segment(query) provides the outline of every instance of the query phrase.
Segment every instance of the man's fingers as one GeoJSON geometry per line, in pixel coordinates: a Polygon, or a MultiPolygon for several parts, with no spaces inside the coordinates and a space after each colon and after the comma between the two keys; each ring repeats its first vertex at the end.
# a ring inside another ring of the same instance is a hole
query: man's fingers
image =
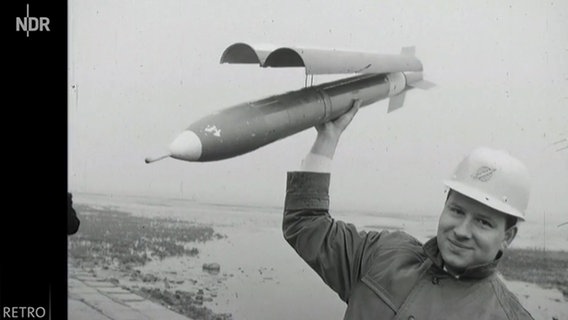
{"type": "Polygon", "coordinates": [[[360,107],[361,103],[361,99],[356,99],[358,100],[355,100],[351,109],[341,116],[334,121],[335,126],[336,125],[343,130],[348,126],[353,119],[355,115],[358,111],[360,107]]]}
{"type": "Polygon", "coordinates": [[[345,130],[345,129],[351,122],[358,111],[360,107],[361,103],[361,99],[356,99],[353,103],[352,107],[346,112],[342,115],[334,120],[316,125],[315,127],[318,132],[326,130],[332,130],[337,131],[340,133],[345,130]]]}
{"type": "Polygon", "coordinates": [[[357,99],[355,100],[354,101],[353,105],[354,109],[356,106],[357,110],[358,110],[362,103],[361,99],[357,99]]]}

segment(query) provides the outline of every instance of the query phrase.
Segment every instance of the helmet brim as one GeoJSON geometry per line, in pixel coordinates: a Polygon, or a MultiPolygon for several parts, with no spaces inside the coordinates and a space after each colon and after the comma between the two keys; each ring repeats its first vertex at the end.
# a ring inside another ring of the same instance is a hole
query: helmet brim
{"type": "Polygon", "coordinates": [[[524,213],[510,205],[500,199],[497,199],[493,196],[485,193],[477,189],[457,181],[449,180],[445,180],[444,184],[451,189],[456,191],[487,206],[492,208],[505,214],[513,216],[517,218],[522,221],[525,221],[524,213]]]}

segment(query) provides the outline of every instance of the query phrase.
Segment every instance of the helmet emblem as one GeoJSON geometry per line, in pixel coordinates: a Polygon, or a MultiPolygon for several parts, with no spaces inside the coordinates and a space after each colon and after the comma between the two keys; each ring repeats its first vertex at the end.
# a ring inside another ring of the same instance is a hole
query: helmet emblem
{"type": "Polygon", "coordinates": [[[489,181],[492,177],[496,169],[485,166],[481,166],[471,177],[474,179],[479,180],[485,182],[489,181]]]}

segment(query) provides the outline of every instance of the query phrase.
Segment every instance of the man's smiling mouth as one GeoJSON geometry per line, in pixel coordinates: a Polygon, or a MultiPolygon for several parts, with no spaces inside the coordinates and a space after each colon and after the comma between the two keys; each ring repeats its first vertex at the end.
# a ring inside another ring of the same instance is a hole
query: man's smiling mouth
{"type": "Polygon", "coordinates": [[[468,250],[472,250],[473,248],[470,247],[463,244],[458,241],[453,240],[449,238],[448,237],[448,242],[453,246],[460,249],[468,250]]]}

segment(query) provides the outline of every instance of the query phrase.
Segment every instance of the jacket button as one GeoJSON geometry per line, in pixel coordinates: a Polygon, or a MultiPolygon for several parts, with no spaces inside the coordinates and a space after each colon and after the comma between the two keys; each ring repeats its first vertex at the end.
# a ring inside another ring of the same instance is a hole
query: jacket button
{"type": "Polygon", "coordinates": [[[439,283],[439,279],[435,276],[433,276],[432,278],[432,282],[435,286],[436,285],[439,283]]]}
{"type": "Polygon", "coordinates": [[[408,320],[415,320],[415,317],[411,315],[411,316],[408,317],[408,320]]]}

